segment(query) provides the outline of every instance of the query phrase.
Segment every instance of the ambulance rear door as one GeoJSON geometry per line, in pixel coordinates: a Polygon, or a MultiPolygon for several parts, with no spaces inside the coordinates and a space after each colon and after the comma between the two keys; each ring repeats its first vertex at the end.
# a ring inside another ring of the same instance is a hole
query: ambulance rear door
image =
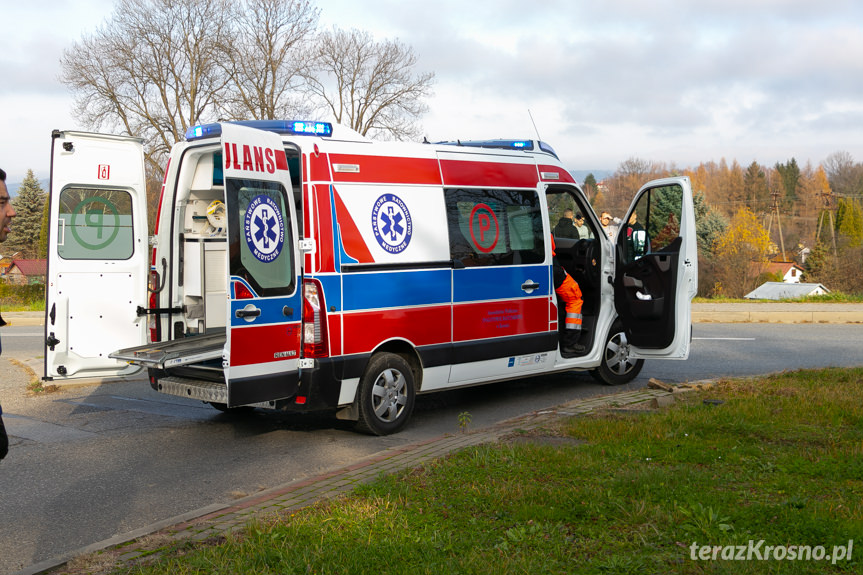
{"type": "Polygon", "coordinates": [[[279,135],[243,126],[221,123],[221,148],[228,221],[228,257],[227,340],[223,365],[230,407],[290,397],[296,393],[299,381],[298,363],[301,343],[302,295],[301,261],[299,256],[297,224],[288,165],[283,143],[279,135]]]}
{"type": "Polygon", "coordinates": [[[138,309],[147,307],[148,235],[144,162],[142,139],[67,131],[55,131],[52,135],[52,152],[45,325],[45,379],[66,379],[131,375],[142,368],[107,357],[109,353],[119,348],[140,345],[146,342],[146,317],[138,315],[138,309]]]}
{"type": "Polygon", "coordinates": [[[650,358],[687,359],[689,352],[691,333],[691,301],[697,291],[697,244],[693,199],[689,177],[675,177],[649,182],[637,194],[620,226],[615,242],[615,263],[614,296],[617,313],[624,326],[631,357],[650,358]]]}

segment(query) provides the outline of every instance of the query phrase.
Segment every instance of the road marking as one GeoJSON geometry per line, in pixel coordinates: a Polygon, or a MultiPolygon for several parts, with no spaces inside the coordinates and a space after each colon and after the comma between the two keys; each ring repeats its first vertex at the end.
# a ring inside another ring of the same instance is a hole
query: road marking
{"type": "Polygon", "coordinates": [[[692,340],[717,340],[740,341],[755,341],[756,338],[745,338],[723,337],[693,337],[692,340]]]}

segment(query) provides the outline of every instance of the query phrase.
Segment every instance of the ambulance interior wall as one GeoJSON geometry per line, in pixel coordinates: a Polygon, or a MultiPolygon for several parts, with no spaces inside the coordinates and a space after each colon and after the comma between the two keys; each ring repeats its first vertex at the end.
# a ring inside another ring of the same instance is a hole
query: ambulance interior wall
{"type": "MultiPolygon", "coordinates": [[[[180,240],[181,292],[183,305],[186,309],[185,320],[185,330],[187,334],[207,333],[225,328],[227,311],[227,233],[223,210],[221,220],[209,215],[207,210],[221,202],[224,209],[224,188],[220,183],[214,183],[213,154],[207,153],[188,161],[197,160],[192,181],[185,198],[177,197],[181,208],[182,234],[180,240]]],[[[178,193],[183,188],[178,186],[178,193]]]]}

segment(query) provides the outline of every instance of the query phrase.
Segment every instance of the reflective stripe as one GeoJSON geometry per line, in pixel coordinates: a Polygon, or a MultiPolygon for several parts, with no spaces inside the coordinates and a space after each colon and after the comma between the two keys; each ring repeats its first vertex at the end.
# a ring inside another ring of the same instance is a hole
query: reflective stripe
{"type": "Polygon", "coordinates": [[[574,330],[582,330],[582,314],[578,313],[566,313],[565,322],[565,329],[574,330]]]}

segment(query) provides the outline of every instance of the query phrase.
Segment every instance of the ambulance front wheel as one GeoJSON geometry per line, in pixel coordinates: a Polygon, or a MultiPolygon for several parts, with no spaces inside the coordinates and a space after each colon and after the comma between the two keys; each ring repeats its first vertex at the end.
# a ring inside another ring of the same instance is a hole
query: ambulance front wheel
{"type": "Polygon", "coordinates": [[[415,402],[415,383],[412,368],[404,358],[396,354],[386,352],[373,355],[360,381],[358,393],[358,413],[357,430],[376,435],[385,435],[397,432],[403,428],[412,414],[415,402]]]}
{"type": "Polygon", "coordinates": [[[603,350],[602,363],[590,372],[594,379],[606,385],[623,385],[633,380],[640,372],[644,363],[644,359],[635,359],[631,357],[631,349],[623,325],[619,322],[615,322],[610,330],[603,350]]]}

